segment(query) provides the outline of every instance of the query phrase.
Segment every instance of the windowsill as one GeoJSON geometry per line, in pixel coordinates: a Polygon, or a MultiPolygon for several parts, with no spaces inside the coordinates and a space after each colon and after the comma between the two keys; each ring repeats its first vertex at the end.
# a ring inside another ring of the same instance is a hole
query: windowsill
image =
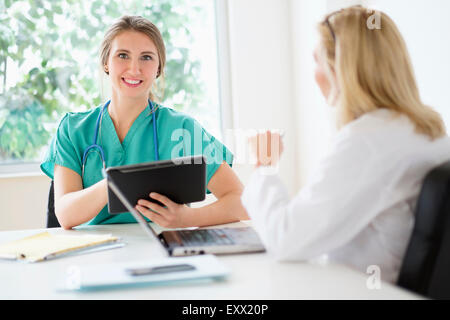
{"type": "Polygon", "coordinates": [[[21,178],[45,176],[45,174],[39,171],[40,172],[36,172],[32,171],[30,172],[24,172],[6,173],[1,173],[0,171],[0,179],[21,178]]]}
{"type": "Polygon", "coordinates": [[[28,163],[6,164],[0,165],[0,179],[18,178],[33,177],[38,177],[46,175],[40,170],[38,162],[32,162],[28,163]]]}

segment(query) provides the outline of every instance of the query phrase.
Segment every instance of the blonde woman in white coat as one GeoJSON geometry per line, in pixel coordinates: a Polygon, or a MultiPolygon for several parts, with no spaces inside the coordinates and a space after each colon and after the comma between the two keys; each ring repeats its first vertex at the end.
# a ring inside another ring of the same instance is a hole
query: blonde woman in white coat
{"type": "Polygon", "coordinates": [[[385,13],[378,12],[382,29],[368,29],[367,21],[372,13],[359,5],[329,14],[318,26],[320,41],[314,53],[316,64],[316,81],[330,105],[336,109],[338,130],[333,146],[318,165],[310,180],[293,199],[289,199],[287,191],[277,174],[266,174],[264,166],[276,166],[283,147],[271,155],[262,157],[260,151],[269,148],[268,144],[279,141],[279,135],[268,133],[259,135],[250,139],[250,146],[258,160],[256,169],[245,188],[242,198],[242,202],[269,252],[279,260],[307,260],[327,254],[329,261],[345,264],[364,272],[372,265],[380,267],[382,280],[395,283],[414,224],[414,209],[424,176],[429,170],[450,159],[450,139],[446,136],[444,124],[439,114],[421,102],[406,46],[402,37],[394,23],[385,13]]]}

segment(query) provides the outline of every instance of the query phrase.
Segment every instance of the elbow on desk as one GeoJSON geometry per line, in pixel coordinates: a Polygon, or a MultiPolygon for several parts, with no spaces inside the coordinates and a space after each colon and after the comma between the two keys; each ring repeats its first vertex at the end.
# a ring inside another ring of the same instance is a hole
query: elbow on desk
{"type": "Polygon", "coordinates": [[[57,215],[57,219],[62,229],[66,230],[70,230],[75,226],[70,224],[65,220],[60,218],[59,218],[57,214],[56,217],[57,215]]]}
{"type": "Polygon", "coordinates": [[[67,230],[72,230],[73,227],[72,226],[64,225],[60,224],[62,229],[67,230]]]}
{"type": "Polygon", "coordinates": [[[76,225],[69,223],[67,217],[64,217],[64,213],[57,209],[56,205],[55,207],[55,215],[61,228],[65,230],[70,230],[76,225]]]}

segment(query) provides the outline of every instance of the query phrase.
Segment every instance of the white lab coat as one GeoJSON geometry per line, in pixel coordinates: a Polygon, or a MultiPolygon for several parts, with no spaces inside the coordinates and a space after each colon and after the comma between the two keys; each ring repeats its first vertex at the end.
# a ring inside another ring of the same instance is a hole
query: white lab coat
{"type": "Polygon", "coordinates": [[[268,251],[279,260],[308,260],[326,254],[331,262],[342,263],[364,272],[373,264],[380,268],[382,280],[395,283],[414,224],[414,209],[424,176],[432,168],[450,159],[450,137],[445,137],[432,141],[425,136],[414,132],[414,126],[407,117],[402,115],[395,117],[395,113],[381,109],[364,115],[342,128],[337,134],[332,148],[318,165],[311,179],[293,199],[289,199],[288,193],[278,176],[265,174],[262,168],[256,169],[245,188],[241,199],[252,220],[253,225],[260,235],[268,251]]]}

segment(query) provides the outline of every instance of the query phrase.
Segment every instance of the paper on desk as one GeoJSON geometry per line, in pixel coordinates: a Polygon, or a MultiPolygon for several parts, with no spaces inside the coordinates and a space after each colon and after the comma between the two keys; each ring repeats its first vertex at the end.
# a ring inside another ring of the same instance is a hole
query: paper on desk
{"type": "Polygon", "coordinates": [[[184,281],[209,280],[214,281],[223,280],[230,274],[230,270],[224,265],[213,255],[201,255],[172,258],[148,259],[137,261],[130,261],[122,263],[107,263],[92,265],[84,265],[73,267],[70,271],[60,275],[57,287],[58,291],[74,290],[109,289],[117,287],[144,285],[166,285],[184,281]],[[125,271],[130,268],[154,267],[176,265],[179,264],[188,264],[194,267],[194,270],[147,275],[133,276],[125,271]]]}
{"type": "Polygon", "coordinates": [[[24,260],[28,262],[36,262],[51,258],[56,256],[74,251],[110,243],[117,241],[119,238],[111,236],[111,234],[103,235],[54,235],[48,232],[45,232],[0,245],[0,259],[11,259],[24,260]]]}

